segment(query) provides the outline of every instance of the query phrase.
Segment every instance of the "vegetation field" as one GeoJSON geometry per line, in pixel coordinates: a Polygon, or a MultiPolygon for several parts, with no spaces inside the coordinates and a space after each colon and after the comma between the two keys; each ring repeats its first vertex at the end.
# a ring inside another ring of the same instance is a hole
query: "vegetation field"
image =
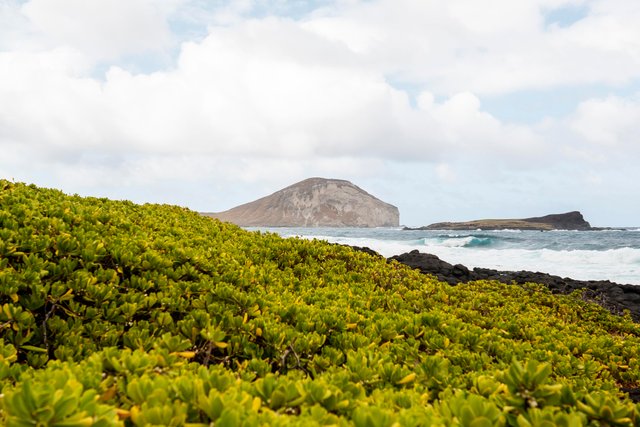
{"type": "Polygon", "coordinates": [[[640,408],[623,391],[640,387],[640,327],[628,317],[617,317],[577,296],[554,296],[537,284],[520,286],[481,281],[452,287],[401,265],[338,245],[248,232],[179,207],[69,196],[57,191],[0,180],[0,426],[145,426],[150,425],[231,426],[330,425],[363,427],[402,426],[640,426],[640,408]]]}

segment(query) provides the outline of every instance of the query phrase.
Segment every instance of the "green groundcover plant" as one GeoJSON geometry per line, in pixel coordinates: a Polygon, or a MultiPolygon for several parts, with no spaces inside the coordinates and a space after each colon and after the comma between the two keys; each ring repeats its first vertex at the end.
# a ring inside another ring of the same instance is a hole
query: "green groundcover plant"
{"type": "Polygon", "coordinates": [[[403,426],[640,426],[640,409],[623,391],[640,387],[640,329],[628,316],[618,317],[576,295],[558,296],[535,284],[521,286],[482,281],[452,287],[399,264],[327,242],[282,238],[270,233],[252,233],[176,206],[148,205],[66,195],[58,191],[0,180],[0,424],[10,426],[231,426],[328,425],[364,427],[403,426]]]}

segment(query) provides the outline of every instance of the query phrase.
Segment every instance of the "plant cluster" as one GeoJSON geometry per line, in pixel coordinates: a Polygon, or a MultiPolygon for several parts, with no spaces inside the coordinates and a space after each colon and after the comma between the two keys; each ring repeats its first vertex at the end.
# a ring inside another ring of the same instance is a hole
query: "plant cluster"
{"type": "Polygon", "coordinates": [[[249,425],[440,426],[617,426],[640,425],[640,409],[621,389],[637,388],[640,384],[640,327],[627,317],[615,316],[577,296],[555,296],[539,285],[514,286],[482,281],[452,287],[399,264],[326,242],[282,238],[270,233],[252,233],[175,206],[147,205],[65,195],[58,191],[0,180],[0,424],[11,426],[43,425],[62,426],[162,425],[221,426],[249,425]]]}

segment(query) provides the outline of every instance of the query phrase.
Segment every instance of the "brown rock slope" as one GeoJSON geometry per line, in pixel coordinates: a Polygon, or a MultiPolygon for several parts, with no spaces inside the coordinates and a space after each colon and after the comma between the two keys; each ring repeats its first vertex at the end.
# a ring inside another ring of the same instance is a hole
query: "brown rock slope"
{"type": "Polygon", "coordinates": [[[334,179],[310,178],[285,188],[270,195],[249,203],[244,204],[223,212],[203,214],[243,226],[279,226],[302,227],[382,227],[399,225],[399,211],[396,207],[380,200],[348,181],[334,179]]]}

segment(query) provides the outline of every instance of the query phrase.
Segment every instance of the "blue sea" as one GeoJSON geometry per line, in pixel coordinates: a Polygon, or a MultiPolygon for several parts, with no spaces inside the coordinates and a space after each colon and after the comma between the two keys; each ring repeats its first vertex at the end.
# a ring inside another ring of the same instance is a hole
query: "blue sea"
{"type": "Polygon", "coordinates": [[[640,285],[640,228],[596,231],[527,231],[515,230],[493,231],[468,231],[404,230],[396,228],[247,228],[253,230],[273,232],[285,237],[294,237],[323,240],[334,243],[368,247],[387,257],[417,249],[421,252],[431,253],[452,264],[462,264],[470,268],[479,267],[513,271],[522,270],[537,271],[580,280],[610,280],[618,283],[640,285]]]}

